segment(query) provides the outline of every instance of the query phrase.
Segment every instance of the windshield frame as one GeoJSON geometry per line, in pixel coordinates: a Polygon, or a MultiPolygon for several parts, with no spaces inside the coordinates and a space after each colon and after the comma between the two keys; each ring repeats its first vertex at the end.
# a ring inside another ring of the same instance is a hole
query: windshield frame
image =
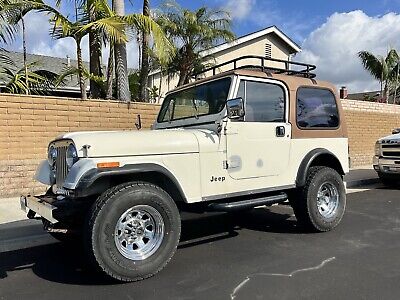
{"type": "Polygon", "coordinates": [[[223,118],[226,113],[226,106],[224,105],[220,111],[215,113],[209,114],[198,115],[198,117],[192,116],[177,119],[169,121],[167,120],[160,120],[162,112],[163,114],[163,119],[168,114],[168,110],[164,115],[164,110],[167,110],[169,105],[165,100],[170,96],[179,93],[183,92],[187,90],[199,87],[217,81],[228,79],[230,80],[229,88],[226,101],[232,98],[232,94],[235,89],[235,80],[236,76],[229,75],[231,76],[226,76],[212,79],[198,84],[192,84],[186,87],[174,90],[170,92],[166,95],[154,125],[155,128],[171,128],[189,126],[194,126],[197,124],[203,124],[212,123],[223,118]]]}

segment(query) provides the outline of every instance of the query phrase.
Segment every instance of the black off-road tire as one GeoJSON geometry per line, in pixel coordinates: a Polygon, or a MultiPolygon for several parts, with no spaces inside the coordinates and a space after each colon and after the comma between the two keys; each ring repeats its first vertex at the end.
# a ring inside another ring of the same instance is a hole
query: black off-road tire
{"type": "Polygon", "coordinates": [[[394,175],[386,174],[379,172],[378,171],[378,175],[381,181],[384,185],[389,187],[393,187],[397,186],[400,187],[400,176],[398,175],[394,175]]]}
{"type": "Polygon", "coordinates": [[[180,215],[177,207],[170,195],[162,189],[155,185],[143,182],[132,182],[120,185],[110,189],[100,196],[93,206],[89,214],[84,239],[86,251],[91,262],[110,277],[116,280],[124,282],[130,282],[142,280],[151,277],[163,269],[171,259],[175,252],[179,241],[181,229],[180,215]],[[157,210],[164,223],[164,235],[161,243],[158,249],[149,257],[143,260],[131,260],[122,255],[118,249],[114,240],[116,224],[121,216],[129,209],[140,205],[149,206],[157,210]]]}
{"type": "Polygon", "coordinates": [[[293,208],[297,220],[302,227],[308,231],[317,232],[326,232],[332,230],[338,226],[344,214],[346,205],[346,193],[342,177],[338,172],[331,168],[320,166],[311,167],[308,173],[306,183],[304,187],[297,189],[295,193],[291,193],[290,203],[293,208]],[[326,183],[329,183],[335,187],[338,195],[338,204],[336,209],[332,216],[326,217],[321,214],[317,205],[317,197],[320,187],[326,183]]]}

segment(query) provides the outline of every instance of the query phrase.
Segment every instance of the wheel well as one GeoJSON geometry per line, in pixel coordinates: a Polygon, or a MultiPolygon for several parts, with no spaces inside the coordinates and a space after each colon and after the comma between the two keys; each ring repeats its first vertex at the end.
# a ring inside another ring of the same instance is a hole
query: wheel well
{"type": "Polygon", "coordinates": [[[317,166],[322,166],[329,167],[337,171],[340,175],[344,175],[344,172],[340,162],[334,155],[329,154],[325,153],[326,154],[321,154],[314,159],[311,164],[310,167],[317,166]]]}
{"type": "Polygon", "coordinates": [[[306,181],[307,175],[310,168],[316,166],[322,166],[329,167],[337,171],[340,175],[344,176],[345,174],[341,164],[338,158],[333,154],[327,150],[323,149],[315,149],[308,154],[303,160],[298,171],[296,182],[296,186],[300,187],[304,186],[306,181]]]}
{"type": "Polygon", "coordinates": [[[143,172],[123,174],[117,174],[101,177],[96,180],[88,187],[90,190],[89,194],[95,194],[99,195],[107,190],[112,187],[120,184],[135,181],[141,181],[151,183],[158,186],[167,192],[175,202],[186,202],[183,192],[177,182],[176,182],[168,176],[160,172],[154,171],[149,171],[147,172],[143,172]]]}

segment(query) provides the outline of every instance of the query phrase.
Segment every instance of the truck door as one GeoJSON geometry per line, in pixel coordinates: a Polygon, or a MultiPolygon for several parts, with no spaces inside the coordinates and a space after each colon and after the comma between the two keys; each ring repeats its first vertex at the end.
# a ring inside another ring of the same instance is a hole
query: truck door
{"type": "Polygon", "coordinates": [[[237,97],[242,97],[245,102],[245,110],[246,114],[243,120],[230,120],[227,125],[226,131],[227,149],[227,166],[229,175],[234,179],[238,180],[247,178],[277,176],[283,173],[286,169],[289,162],[291,139],[291,126],[288,122],[288,92],[286,86],[278,81],[274,80],[264,79],[260,80],[241,78],[237,95],[237,97]]]}

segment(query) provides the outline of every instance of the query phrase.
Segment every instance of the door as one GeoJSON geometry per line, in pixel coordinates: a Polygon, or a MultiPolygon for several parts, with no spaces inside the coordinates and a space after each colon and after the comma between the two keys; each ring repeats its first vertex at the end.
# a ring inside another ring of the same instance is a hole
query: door
{"type": "Polygon", "coordinates": [[[278,81],[270,80],[253,80],[242,78],[239,83],[237,97],[242,97],[245,101],[245,116],[243,120],[230,120],[227,124],[226,130],[227,150],[227,163],[228,171],[231,177],[238,180],[247,178],[277,176],[281,175],[286,169],[289,162],[291,139],[291,126],[288,122],[288,93],[286,87],[278,81]]]}

